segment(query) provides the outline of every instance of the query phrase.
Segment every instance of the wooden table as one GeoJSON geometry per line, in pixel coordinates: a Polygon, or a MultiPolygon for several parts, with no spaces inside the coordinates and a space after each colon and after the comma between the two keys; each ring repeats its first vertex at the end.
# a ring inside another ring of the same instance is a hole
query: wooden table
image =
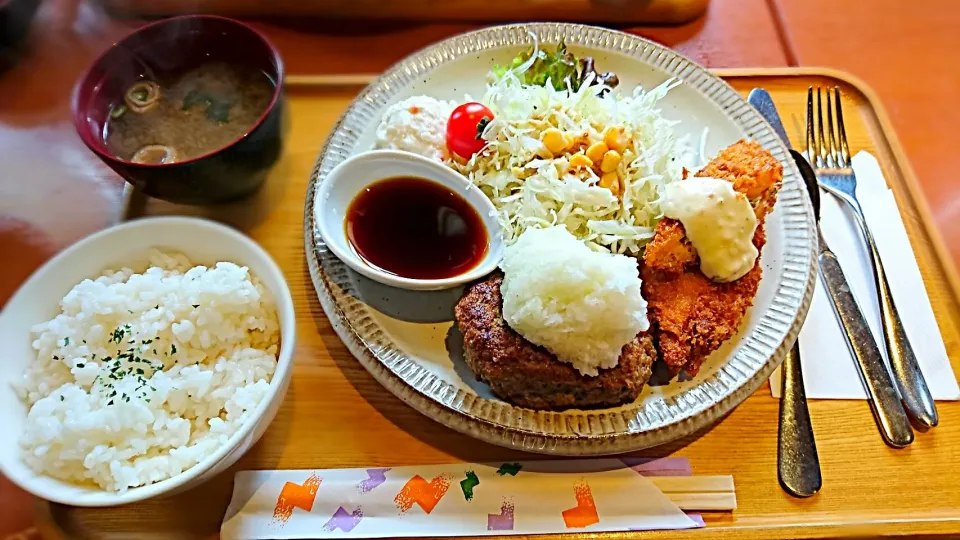
{"type": "MultiPolygon", "coordinates": [[[[960,205],[950,204],[960,186],[948,173],[960,160],[950,147],[960,139],[949,130],[960,118],[950,101],[960,79],[950,60],[957,49],[959,16],[950,12],[950,0],[930,0],[922,8],[907,8],[895,0],[832,2],[817,0],[712,0],[707,16],[682,27],[627,29],[670,45],[710,67],[780,66],[800,63],[829,65],[852,70],[874,85],[886,103],[954,257],[960,261],[960,222],[954,219],[960,205]],[[832,14],[831,24],[820,23],[817,14],[832,14]],[[932,64],[937,58],[948,63],[942,69],[932,64]]],[[[139,22],[110,20],[92,3],[76,0],[47,0],[39,13],[23,60],[0,77],[0,261],[0,305],[40,263],[73,241],[116,220],[120,210],[122,182],[81,145],[69,120],[69,90],[82,70],[98,53],[139,22]]],[[[418,47],[466,29],[471,25],[301,24],[274,21],[258,23],[280,47],[291,73],[376,72],[418,47]]],[[[900,480],[926,483],[929,501],[900,501],[883,478],[863,477],[829,489],[848,490],[890,509],[892,520],[915,519],[910,525],[887,527],[907,533],[931,534],[956,528],[941,510],[957,492],[951,470],[930,472],[930,477],[900,480]]],[[[424,441],[431,450],[424,460],[462,459],[481,460],[503,455],[504,451],[474,442],[419,417],[391,396],[374,397],[365,411],[396,440],[424,441]]],[[[773,475],[776,454],[772,448],[758,448],[755,434],[776,431],[776,403],[760,394],[750,400],[765,400],[748,419],[732,416],[714,428],[713,435],[732,442],[728,456],[717,456],[695,440],[687,449],[696,469],[699,459],[735,459],[738,452],[763,452],[769,463],[743,474],[773,475]]],[[[836,535],[829,512],[819,500],[797,501],[784,497],[773,481],[767,497],[750,504],[770,506],[772,520],[777,512],[818,511],[822,523],[796,535],[808,537],[836,535]]],[[[0,477],[0,537],[30,527],[31,501],[0,477]]],[[[847,456],[831,465],[837,472],[860,459],[893,463],[902,456],[878,444],[865,456],[847,456]]],[[[909,450],[918,460],[925,446],[947,444],[947,435],[922,436],[924,442],[909,450]]],[[[848,403],[845,417],[871,422],[865,403],[848,403]]],[[[821,440],[821,453],[843,453],[843,437],[821,440]]],[[[376,384],[356,365],[344,374],[361,386],[376,384]]],[[[957,423],[960,408],[944,407],[944,423],[957,423]]],[[[813,403],[812,414],[825,420],[823,404],[813,403]]],[[[738,537],[753,537],[749,527],[737,530],[738,537]]],[[[960,449],[951,460],[960,461],[960,449]]]]}
{"type": "Polygon", "coordinates": [[[960,120],[960,109],[952,105],[960,85],[960,69],[956,66],[960,47],[960,8],[954,0],[932,0],[917,4],[891,0],[772,0],[784,32],[785,53],[792,64],[839,67],[862,78],[875,89],[884,102],[930,203],[939,229],[951,251],[954,261],[960,263],[960,185],[954,178],[960,160],[955,147],[960,138],[955,132],[960,120]]]}

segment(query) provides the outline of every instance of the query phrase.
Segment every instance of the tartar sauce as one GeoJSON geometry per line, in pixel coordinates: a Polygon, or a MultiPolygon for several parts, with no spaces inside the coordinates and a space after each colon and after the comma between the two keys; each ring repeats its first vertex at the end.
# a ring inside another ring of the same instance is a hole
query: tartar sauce
{"type": "Polygon", "coordinates": [[[701,271],[710,279],[720,282],[729,282],[740,278],[753,267],[759,254],[752,241],[757,222],[753,208],[745,196],[736,192],[731,183],[721,179],[706,177],[694,177],[666,185],[664,200],[661,205],[665,216],[681,222],[688,238],[699,256],[701,271]]]}

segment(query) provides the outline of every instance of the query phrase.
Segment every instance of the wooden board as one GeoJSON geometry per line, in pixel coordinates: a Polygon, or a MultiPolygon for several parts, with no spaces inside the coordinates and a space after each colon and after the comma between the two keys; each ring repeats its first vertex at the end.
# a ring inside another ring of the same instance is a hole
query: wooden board
{"type": "Polygon", "coordinates": [[[428,21],[508,22],[519,21],[562,21],[622,24],[678,24],[690,21],[703,13],[709,0],[351,0],[276,0],[269,2],[258,0],[194,0],[187,2],[180,0],[99,0],[103,5],[115,13],[136,16],[162,16],[193,13],[203,13],[239,17],[292,17],[315,16],[325,18],[395,20],[423,22],[428,21]]]}
{"type": "MultiPolygon", "coordinates": [[[[264,190],[253,199],[215,210],[178,207],[135,198],[131,202],[131,214],[190,213],[220,219],[244,229],[274,255],[286,274],[298,309],[296,368],[288,397],[264,438],[232,470],[185,494],[114,509],[80,509],[38,503],[38,526],[48,538],[97,539],[141,538],[180,539],[215,537],[230,495],[233,470],[294,468],[369,467],[529,458],[513,451],[478,442],[423,417],[378,385],[352,357],[331,329],[316,299],[303,255],[303,199],[312,166],[327,133],[358,89],[365,77],[334,80],[321,78],[290,78],[289,94],[291,112],[284,157],[264,190]]],[[[897,451],[883,445],[865,401],[817,401],[810,406],[825,482],[821,493],[807,500],[792,499],[779,488],[776,473],[778,403],[765,385],[717,425],[673,444],[637,453],[641,456],[683,456],[690,459],[695,475],[734,475],[739,508],[733,513],[705,513],[707,529],[683,534],[703,538],[807,538],[900,533],[918,536],[960,533],[960,402],[940,403],[941,426],[928,433],[918,433],[915,444],[897,451]]],[[[869,88],[837,72],[806,69],[719,72],[745,96],[755,86],[767,87],[780,109],[788,133],[795,143],[801,142],[806,90],[809,85],[841,85],[852,151],[867,149],[877,156],[896,195],[954,368],[960,367],[960,291],[955,271],[949,267],[912,173],[886,117],[869,88]]],[[[662,537],[662,533],[630,533],[630,538],[662,537]]]]}

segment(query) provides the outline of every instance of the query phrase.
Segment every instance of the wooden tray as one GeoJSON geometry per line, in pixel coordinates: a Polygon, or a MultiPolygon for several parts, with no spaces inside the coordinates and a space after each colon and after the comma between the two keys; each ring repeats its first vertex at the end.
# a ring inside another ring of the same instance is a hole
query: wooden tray
{"type": "Polygon", "coordinates": [[[147,16],[162,16],[192,13],[204,13],[238,17],[296,17],[311,16],[324,18],[375,19],[388,19],[420,22],[427,21],[509,22],[542,20],[623,24],[681,24],[700,16],[706,9],[709,0],[351,0],[276,0],[269,2],[257,0],[99,0],[105,7],[115,13],[140,17],[147,16]]]}
{"type": "MultiPolygon", "coordinates": [[[[272,253],[287,275],[298,310],[298,342],[295,373],[287,399],[267,434],[233,470],[380,466],[520,459],[518,452],[481,443],[446,428],[414,411],[375,382],[337,339],[320,307],[304,261],[302,227],[304,198],[308,176],[327,133],[367,77],[307,77],[288,80],[291,118],[284,158],[267,185],[255,199],[215,210],[178,207],[135,197],[130,201],[130,215],[188,213],[217,218],[244,229],[272,253]]],[[[909,448],[895,451],[882,443],[866,401],[822,401],[810,403],[825,483],[821,493],[807,500],[792,499],[779,488],[776,472],[778,404],[765,385],[726,418],[703,432],[670,445],[638,453],[645,456],[688,456],[696,474],[734,474],[739,508],[733,513],[706,514],[707,529],[685,534],[701,538],[804,538],[895,533],[917,535],[960,534],[960,449],[960,402],[939,403],[941,426],[923,435],[909,448]]],[[[851,149],[866,149],[876,154],[897,197],[950,358],[960,368],[960,297],[957,276],[932,225],[932,219],[885,114],[872,92],[859,81],[832,70],[790,69],[720,71],[744,95],[757,85],[769,89],[780,110],[793,143],[801,143],[806,91],[809,85],[839,85],[844,95],[851,149]]],[[[231,493],[232,470],[201,487],[173,497],[112,509],[79,509],[39,503],[38,526],[47,538],[98,539],[130,538],[179,539],[215,537],[231,493]]],[[[635,533],[640,537],[663,537],[657,533],[635,533]]]]}

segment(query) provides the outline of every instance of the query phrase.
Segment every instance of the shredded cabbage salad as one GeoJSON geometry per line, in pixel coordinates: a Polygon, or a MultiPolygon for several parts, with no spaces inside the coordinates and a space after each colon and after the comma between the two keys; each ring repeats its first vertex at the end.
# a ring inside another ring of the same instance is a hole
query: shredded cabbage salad
{"type": "Polygon", "coordinates": [[[673,128],[676,123],[662,117],[657,103],[679,82],[672,79],[648,91],[638,86],[630,95],[623,95],[602,84],[581,84],[576,91],[569,84],[559,91],[551,84],[525,85],[520,77],[532,62],[491,75],[482,101],[496,116],[481,133],[487,145],[465,163],[449,160],[449,165],[465,175],[491,199],[498,210],[505,241],[510,245],[529,227],[543,228],[561,224],[592,249],[638,256],[652,237],[655,225],[662,216],[659,201],[663,186],[681,179],[684,168],[693,169],[695,154],[688,137],[678,137],[673,128]],[[603,141],[607,128],[621,129],[627,143],[616,171],[619,178],[619,190],[599,186],[600,176],[590,168],[571,168],[570,157],[593,143],[603,141]],[[558,129],[575,141],[567,150],[555,155],[541,142],[543,132],[552,128],[558,129]]]}

